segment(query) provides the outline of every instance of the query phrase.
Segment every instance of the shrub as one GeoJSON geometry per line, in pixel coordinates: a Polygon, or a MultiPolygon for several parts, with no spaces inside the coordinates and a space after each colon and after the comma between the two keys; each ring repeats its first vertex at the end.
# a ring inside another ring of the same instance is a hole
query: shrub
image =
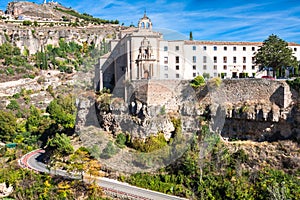
{"type": "Polygon", "coordinates": [[[167,141],[166,141],[163,133],[160,133],[156,136],[152,135],[149,137],[144,141],[141,139],[132,139],[130,146],[135,149],[141,152],[151,152],[155,150],[157,150],[167,145],[167,141]]]}
{"type": "Polygon", "coordinates": [[[125,147],[125,146],[127,139],[125,134],[121,133],[119,135],[118,133],[116,140],[116,144],[121,148],[125,147]]]}
{"type": "Polygon", "coordinates": [[[16,99],[19,99],[20,97],[20,93],[15,93],[12,97],[16,99]]]}
{"type": "Polygon", "coordinates": [[[288,80],[286,81],[290,87],[294,89],[299,92],[300,92],[300,78],[297,78],[293,80],[288,80]]]}
{"type": "Polygon", "coordinates": [[[28,20],[24,20],[23,23],[24,26],[28,26],[32,25],[32,22],[28,20]]]}
{"type": "Polygon", "coordinates": [[[8,104],[6,108],[12,110],[18,110],[20,107],[17,101],[15,100],[11,100],[9,104],[8,104]]]}
{"type": "Polygon", "coordinates": [[[114,145],[112,141],[109,141],[106,146],[103,150],[101,155],[100,156],[101,158],[108,159],[110,158],[117,153],[118,153],[118,149],[116,149],[116,147],[114,145]]]}
{"type": "Polygon", "coordinates": [[[6,74],[9,75],[14,75],[14,69],[13,69],[10,67],[6,69],[6,74]]]}
{"type": "Polygon", "coordinates": [[[200,86],[204,86],[205,84],[205,78],[204,80],[203,76],[199,75],[195,77],[194,80],[192,80],[191,84],[190,82],[191,87],[195,88],[199,88],[200,86]]]}
{"type": "Polygon", "coordinates": [[[209,85],[212,87],[219,87],[221,85],[222,81],[223,80],[219,77],[215,77],[213,78],[209,81],[209,85]]]}

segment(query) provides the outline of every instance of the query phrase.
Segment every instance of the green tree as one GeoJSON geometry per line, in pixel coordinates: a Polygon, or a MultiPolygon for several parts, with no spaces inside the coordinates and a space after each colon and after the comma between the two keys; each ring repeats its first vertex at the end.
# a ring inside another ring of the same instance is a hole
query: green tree
{"type": "Polygon", "coordinates": [[[37,108],[35,106],[31,105],[30,108],[30,116],[27,118],[26,125],[25,125],[27,130],[32,133],[33,132],[38,132],[39,129],[41,125],[42,119],[41,111],[37,108]]]}
{"type": "Polygon", "coordinates": [[[12,137],[16,132],[17,126],[16,118],[15,117],[12,113],[3,111],[4,110],[0,110],[0,140],[5,141],[10,141],[12,137]]]}
{"type": "Polygon", "coordinates": [[[288,47],[288,43],[281,39],[277,36],[272,34],[264,41],[262,46],[260,47],[255,55],[255,63],[261,67],[262,68],[266,67],[268,69],[272,68],[273,70],[273,77],[275,77],[276,71],[277,70],[279,70],[281,76],[281,70],[282,68],[291,67],[295,67],[295,68],[299,65],[295,56],[293,56],[293,50],[288,47]]]}
{"type": "Polygon", "coordinates": [[[74,152],[74,149],[68,136],[64,134],[60,134],[56,133],[55,137],[51,139],[48,140],[47,144],[47,148],[62,156],[70,155],[71,154],[74,152]]]}
{"type": "Polygon", "coordinates": [[[193,35],[192,31],[190,31],[189,38],[190,41],[193,41],[193,35]]]}
{"type": "Polygon", "coordinates": [[[50,118],[54,120],[55,120],[56,123],[60,125],[65,129],[74,128],[75,124],[76,112],[76,108],[74,100],[71,95],[67,96],[60,96],[59,98],[52,100],[46,110],[50,115],[50,118]]]}

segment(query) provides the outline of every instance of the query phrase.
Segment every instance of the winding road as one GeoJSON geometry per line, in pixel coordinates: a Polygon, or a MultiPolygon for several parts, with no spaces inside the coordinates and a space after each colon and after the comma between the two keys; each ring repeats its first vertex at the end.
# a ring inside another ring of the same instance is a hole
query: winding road
{"type": "MultiPolygon", "coordinates": [[[[185,198],[182,198],[161,193],[133,186],[126,183],[120,182],[116,180],[102,177],[95,177],[96,183],[106,191],[112,193],[129,197],[133,199],[152,200],[182,200],[185,198]]],[[[62,176],[75,179],[81,179],[80,175],[71,174],[63,170],[59,170],[49,169],[45,164],[41,162],[39,158],[44,154],[44,150],[38,149],[27,154],[22,157],[19,161],[20,166],[31,169],[38,172],[48,173],[62,176]]],[[[89,181],[84,179],[85,183],[89,181]]]]}

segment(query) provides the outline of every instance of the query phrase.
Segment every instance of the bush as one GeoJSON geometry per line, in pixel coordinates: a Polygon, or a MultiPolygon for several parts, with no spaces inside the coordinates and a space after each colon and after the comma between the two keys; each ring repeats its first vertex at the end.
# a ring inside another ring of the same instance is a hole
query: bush
{"type": "Polygon", "coordinates": [[[20,93],[15,93],[12,97],[16,99],[19,99],[20,97],[20,93]]]}
{"type": "Polygon", "coordinates": [[[153,135],[147,138],[146,138],[145,142],[141,139],[132,139],[130,146],[135,149],[141,152],[151,152],[155,150],[161,149],[163,147],[167,145],[167,141],[166,141],[163,133],[160,133],[156,136],[153,135]]]}
{"type": "Polygon", "coordinates": [[[219,87],[221,85],[222,81],[223,80],[219,77],[215,77],[213,78],[209,81],[209,85],[212,87],[219,87]]]}
{"type": "Polygon", "coordinates": [[[121,148],[125,147],[125,146],[127,139],[125,134],[121,133],[119,135],[118,133],[116,140],[116,144],[121,148]]]}
{"type": "Polygon", "coordinates": [[[12,110],[16,110],[20,109],[20,107],[17,101],[15,100],[11,100],[9,104],[8,104],[6,108],[12,110]]]}
{"type": "Polygon", "coordinates": [[[290,87],[294,89],[299,92],[300,92],[300,78],[297,78],[293,80],[288,80],[286,81],[290,87]]]}
{"type": "Polygon", "coordinates": [[[114,145],[112,141],[109,141],[106,146],[103,150],[101,155],[100,156],[101,158],[108,159],[110,158],[117,153],[118,153],[118,149],[116,149],[116,147],[114,145]]]}
{"type": "Polygon", "coordinates": [[[195,77],[194,80],[192,80],[191,84],[190,82],[191,87],[195,88],[199,88],[200,86],[204,86],[205,84],[205,78],[204,80],[203,76],[199,75],[195,77]]]}
{"type": "Polygon", "coordinates": [[[10,67],[6,69],[6,74],[9,75],[14,75],[15,71],[14,73],[14,69],[13,69],[10,67]]]}
{"type": "Polygon", "coordinates": [[[24,20],[23,23],[24,26],[28,26],[32,25],[32,22],[28,20],[24,20]]]}

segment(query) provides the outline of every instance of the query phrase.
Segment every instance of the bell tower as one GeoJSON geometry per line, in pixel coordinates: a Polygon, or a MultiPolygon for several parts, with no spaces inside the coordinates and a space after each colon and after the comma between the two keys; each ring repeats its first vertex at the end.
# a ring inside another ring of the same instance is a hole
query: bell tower
{"type": "Polygon", "coordinates": [[[151,32],[152,28],[152,23],[149,17],[147,17],[146,12],[145,10],[144,15],[140,20],[139,19],[138,26],[139,30],[150,30],[151,32]]]}
{"type": "Polygon", "coordinates": [[[144,38],[141,43],[138,56],[136,60],[137,72],[137,78],[140,79],[151,79],[154,75],[155,77],[155,70],[154,68],[156,59],[154,58],[153,54],[153,50],[149,40],[145,37],[144,38]]]}

